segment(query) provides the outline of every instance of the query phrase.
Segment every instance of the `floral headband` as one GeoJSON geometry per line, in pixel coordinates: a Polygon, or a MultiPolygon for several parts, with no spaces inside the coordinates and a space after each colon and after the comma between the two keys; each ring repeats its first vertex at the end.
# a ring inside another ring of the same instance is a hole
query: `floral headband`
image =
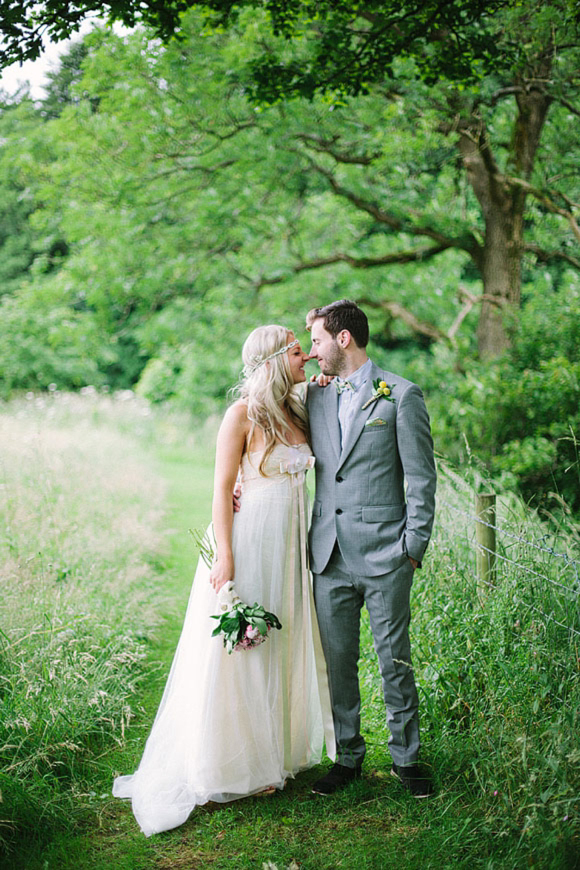
{"type": "Polygon", "coordinates": [[[299,339],[292,340],[293,341],[265,357],[259,355],[252,357],[252,363],[245,366],[243,372],[245,377],[249,377],[253,372],[263,364],[279,355],[286,353],[289,350],[299,344],[299,339]]]}

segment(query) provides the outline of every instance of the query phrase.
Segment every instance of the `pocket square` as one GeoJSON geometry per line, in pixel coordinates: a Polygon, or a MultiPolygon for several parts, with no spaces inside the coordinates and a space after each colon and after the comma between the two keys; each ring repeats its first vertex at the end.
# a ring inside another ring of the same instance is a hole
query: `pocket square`
{"type": "Polygon", "coordinates": [[[365,424],[365,428],[368,427],[383,426],[387,425],[386,421],[381,418],[373,418],[368,420],[365,424]]]}

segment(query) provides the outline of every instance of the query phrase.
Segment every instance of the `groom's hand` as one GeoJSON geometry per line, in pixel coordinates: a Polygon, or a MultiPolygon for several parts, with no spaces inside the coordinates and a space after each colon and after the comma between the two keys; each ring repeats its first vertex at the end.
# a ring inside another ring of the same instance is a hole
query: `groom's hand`
{"type": "Polygon", "coordinates": [[[419,565],[419,562],[413,558],[409,556],[409,561],[410,561],[412,565],[414,570],[418,570],[417,569],[419,565]]]}
{"type": "Polygon", "coordinates": [[[234,512],[238,512],[240,509],[240,500],[242,489],[240,482],[239,481],[235,484],[232,496],[233,504],[233,508],[234,512]]]}
{"type": "Polygon", "coordinates": [[[325,387],[330,384],[334,377],[334,375],[327,375],[320,373],[318,375],[314,374],[310,376],[310,382],[312,383],[316,382],[320,387],[325,387]]]}

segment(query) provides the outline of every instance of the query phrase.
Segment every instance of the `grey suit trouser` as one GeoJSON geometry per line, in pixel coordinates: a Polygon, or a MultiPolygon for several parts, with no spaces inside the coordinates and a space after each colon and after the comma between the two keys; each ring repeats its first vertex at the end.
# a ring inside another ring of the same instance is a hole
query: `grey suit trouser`
{"type": "Polygon", "coordinates": [[[414,571],[410,562],[387,574],[376,577],[359,576],[350,572],[336,544],[330,560],[323,574],[314,574],[314,595],[322,643],[327,665],[337,747],[337,762],[348,767],[361,765],[365,754],[365,742],[360,730],[360,710],[361,704],[358,674],[361,610],[364,603],[368,609],[375,650],[378,657],[390,735],[388,743],[393,762],[403,766],[416,763],[419,751],[418,697],[411,665],[408,627],[410,619],[410,593],[414,571]]]}

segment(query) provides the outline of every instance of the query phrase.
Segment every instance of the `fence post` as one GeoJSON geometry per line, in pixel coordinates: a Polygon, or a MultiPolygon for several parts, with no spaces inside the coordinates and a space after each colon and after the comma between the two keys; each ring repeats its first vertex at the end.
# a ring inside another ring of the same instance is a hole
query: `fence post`
{"type": "Polygon", "coordinates": [[[477,520],[476,525],[476,572],[478,581],[480,597],[488,591],[490,587],[496,585],[496,568],[495,564],[496,542],[495,526],[496,522],[496,494],[475,494],[475,508],[477,520]]]}

